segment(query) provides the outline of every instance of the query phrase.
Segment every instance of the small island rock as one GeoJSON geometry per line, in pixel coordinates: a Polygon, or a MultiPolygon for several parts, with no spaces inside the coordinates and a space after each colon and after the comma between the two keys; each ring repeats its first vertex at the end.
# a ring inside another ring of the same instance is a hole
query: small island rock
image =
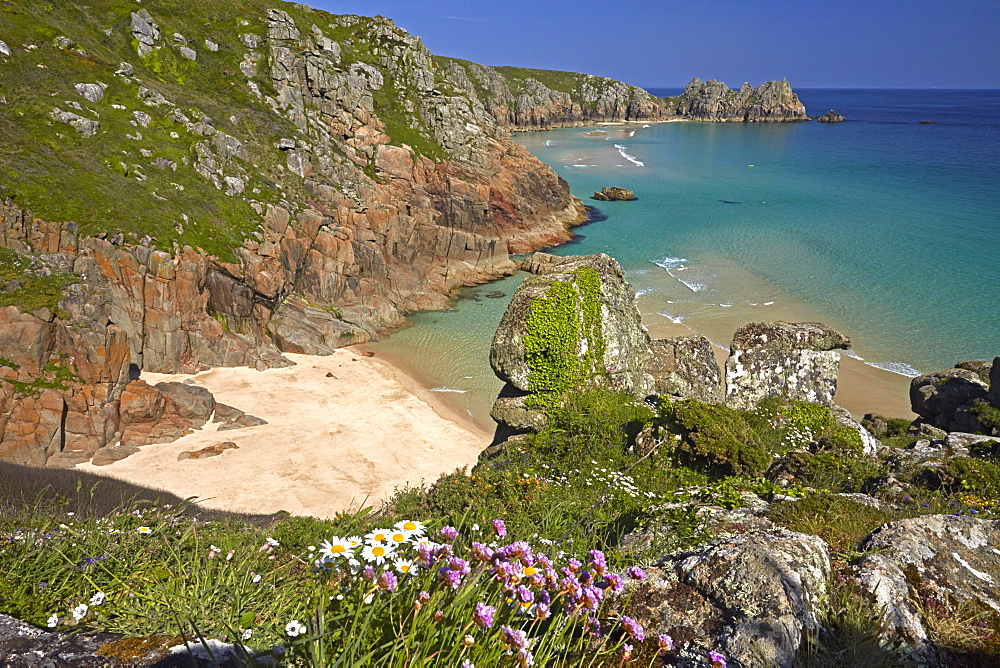
{"type": "Polygon", "coordinates": [[[624,188],[616,186],[612,187],[604,187],[599,191],[594,193],[593,199],[601,201],[630,201],[636,199],[634,192],[624,188]]]}
{"type": "Polygon", "coordinates": [[[816,119],[818,122],[825,123],[839,123],[844,121],[845,117],[831,109],[827,113],[820,117],[816,119]]]}

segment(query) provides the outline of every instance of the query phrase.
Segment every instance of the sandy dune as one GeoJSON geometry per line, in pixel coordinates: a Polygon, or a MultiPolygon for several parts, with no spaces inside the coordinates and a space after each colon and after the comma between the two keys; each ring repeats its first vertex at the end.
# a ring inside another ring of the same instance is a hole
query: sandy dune
{"type": "Polygon", "coordinates": [[[324,517],[363,505],[376,505],[400,486],[433,482],[439,475],[473,463],[492,436],[477,429],[468,416],[454,414],[399,369],[350,349],[340,349],[333,356],[321,357],[287,354],[296,366],[259,372],[248,368],[216,368],[191,376],[143,374],[142,378],[151,384],[165,380],[188,381],[209,389],[218,401],[267,420],[268,425],[218,432],[214,423],[173,443],[147,446],[128,458],[107,466],[79,465],[80,469],[166,490],[183,497],[196,496],[204,506],[228,510],[266,513],[284,510],[297,514],[324,517]],[[238,447],[211,458],[178,460],[178,454],[226,441],[233,441],[238,447]]]}

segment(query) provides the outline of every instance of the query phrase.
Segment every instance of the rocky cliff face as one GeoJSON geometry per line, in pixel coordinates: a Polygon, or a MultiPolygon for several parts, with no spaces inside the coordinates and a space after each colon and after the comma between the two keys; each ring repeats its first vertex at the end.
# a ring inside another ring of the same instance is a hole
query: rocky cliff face
{"type": "Polygon", "coordinates": [[[384,19],[336,16],[297,5],[252,2],[175,12],[168,3],[148,2],[141,8],[112,0],[104,12],[54,13],[34,3],[16,3],[18,11],[0,16],[0,37],[20,47],[0,56],[5,95],[0,122],[14,129],[0,143],[4,163],[27,165],[22,153],[43,140],[52,146],[15,176],[5,175],[0,244],[77,281],[47,313],[7,315],[37,340],[33,365],[19,362],[20,336],[0,340],[1,384],[0,457],[41,464],[67,449],[90,454],[116,438],[115,420],[129,365],[155,372],[190,372],[213,365],[287,365],[279,351],[322,353],[400,324],[408,311],[444,307],[452,289],[514,272],[508,254],[568,239],[568,227],[583,219],[583,210],[562,179],[512,141],[474,98],[439,89],[438,73],[422,43],[384,19]],[[52,384],[46,366],[72,380],[34,391],[29,385],[52,384]],[[43,37],[53,30],[67,33],[54,40],[43,37]]]}
{"type": "Polygon", "coordinates": [[[476,99],[501,127],[513,130],[544,130],[559,127],[575,127],[601,122],[663,120],[688,120],[718,122],[781,122],[809,120],[805,109],[786,81],[769,81],[756,88],[745,82],[737,92],[715,79],[705,82],[697,78],[688,83],[681,96],[669,98],[658,98],[641,88],[606,78],[574,73],[506,67],[489,67],[450,58],[435,58],[447,85],[476,99]]]}

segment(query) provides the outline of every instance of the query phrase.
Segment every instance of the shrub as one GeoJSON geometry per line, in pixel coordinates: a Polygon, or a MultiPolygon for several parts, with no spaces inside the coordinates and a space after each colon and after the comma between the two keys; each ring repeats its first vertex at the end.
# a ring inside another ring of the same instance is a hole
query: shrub
{"type": "Polygon", "coordinates": [[[718,476],[733,475],[753,475],[762,473],[770,463],[771,457],[758,435],[751,427],[740,412],[725,406],[707,404],[693,400],[681,400],[661,404],[660,419],[665,427],[679,434],[681,438],[674,451],[680,464],[718,476]]]}

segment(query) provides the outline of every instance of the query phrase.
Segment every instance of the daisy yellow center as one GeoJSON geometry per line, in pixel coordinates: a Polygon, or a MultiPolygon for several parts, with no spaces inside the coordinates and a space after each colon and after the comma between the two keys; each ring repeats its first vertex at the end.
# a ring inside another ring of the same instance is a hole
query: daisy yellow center
{"type": "Polygon", "coordinates": [[[342,545],[333,545],[330,549],[331,554],[332,553],[341,553],[346,551],[346,548],[342,545]]]}
{"type": "Polygon", "coordinates": [[[407,521],[409,522],[405,522],[403,526],[404,530],[413,531],[411,530],[416,530],[416,524],[411,521],[407,521]]]}
{"type": "Polygon", "coordinates": [[[378,547],[374,547],[372,551],[373,555],[378,556],[385,556],[386,552],[385,548],[384,548],[380,546],[376,546],[378,547]]]}
{"type": "Polygon", "coordinates": [[[398,543],[406,542],[406,535],[401,533],[397,533],[392,535],[391,540],[398,543]]]}
{"type": "Polygon", "coordinates": [[[377,534],[374,536],[374,540],[379,541],[384,541],[387,539],[385,534],[377,534]]]}
{"type": "Polygon", "coordinates": [[[411,566],[407,564],[405,564],[400,566],[400,571],[406,573],[407,573],[411,570],[411,566]]]}
{"type": "Polygon", "coordinates": [[[533,567],[528,567],[524,569],[524,574],[527,576],[531,576],[537,573],[539,571],[533,567]]]}

